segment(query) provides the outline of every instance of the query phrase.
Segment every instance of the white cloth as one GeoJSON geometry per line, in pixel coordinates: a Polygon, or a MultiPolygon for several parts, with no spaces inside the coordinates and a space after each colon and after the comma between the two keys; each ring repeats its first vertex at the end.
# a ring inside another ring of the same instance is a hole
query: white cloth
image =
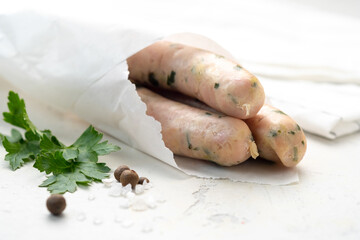
{"type": "MultiPolygon", "coordinates": [[[[61,15],[73,19],[95,23],[105,23],[120,24],[128,26],[140,26],[151,31],[158,30],[162,32],[194,32],[208,37],[219,43],[226,49],[245,67],[261,79],[267,87],[265,91],[276,106],[286,111],[308,131],[332,139],[338,136],[351,133],[358,129],[355,124],[360,119],[353,119],[360,114],[360,108],[355,108],[354,95],[350,96],[337,91],[343,83],[349,83],[360,84],[360,2],[355,0],[345,0],[340,2],[335,0],[321,0],[317,1],[303,0],[291,1],[277,0],[271,1],[261,0],[247,1],[243,0],[235,1],[194,1],[184,0],[164,1],[158,0],[150,1],[140,0],[123,3],[106,0],[100,2],[78,1],[69,1],[64,0],[59,2],[36,1],[22,2],[23,8],[34,9],[51,14],[61,15]],[[318,104],[314,113],[314,102],[335,102],[331,99],[333,94],[338,95],[339,102],[347,102],[341,105],[343,109],[351,109],[351,116],[343,115],[344,110],[338,111],[339,107],[333,106],[331,113],[332,117],[320,112],[330,112],[322,104],[318,104]],[[307,88],[302,82],[300,89],[295,81],[330,82],[339,83],[336,87],[330,88],[318,87],[322,90],[311,96],[306,93],[320,85],[310,84],[307,88]],[[291,91],[296,88],[303,93],[300,97],[293,95],[284,98],[281,94],[291,91]],[[292,115],[295,106],[290,107],[297,102],[301,102],[301,109],[292,115]],[[273,79],[279,91],[273,91],[268,82],[273,79]],[[319,125],[315,120],[323,116],[320,132],[319,125]],[[309,101],[304,101],[302,96],[309,96],[309,101]],[[277,80],[284,80],[283,84],[276,84],[277,80]],[[310,103],[305,106],[304,102],[310,103]]],[[[2,7],[0,11],[17,12],[21,5],[14,0],[2,7]]]]}
{"type": "Polygon", "coordinates": [[[360,108],[358,104],[360,103],[360,85],[352,84],[344,84],[324,83],[308,81],[288,81],[261,79],[267,94],[270,103],[278,107],[294,118],[303,129],[307,131],[327,138],[332,139],[358,131],[360,128],[360,108]]]}

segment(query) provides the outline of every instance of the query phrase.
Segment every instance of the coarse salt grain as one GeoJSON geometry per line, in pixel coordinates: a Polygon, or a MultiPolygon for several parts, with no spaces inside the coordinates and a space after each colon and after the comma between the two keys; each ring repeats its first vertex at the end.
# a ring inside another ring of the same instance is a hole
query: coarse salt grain
{"type": "Polygon", "coordinates": [[[147,190],[153,187],[153,185],[150,181],[149,183],[145,184],[144,185],[145,190],[147,190]]]}
{"type": "Polygon", "coordinates": [[[157,206],[156,202],[153,196],[147,196],[149,197],[145,198],[145,202],[148,207],[152,209],[156,208],[157,206]]]}
{"type": "Polygon", "coordinates": [[[153,226],[151,222],[144,222],[141,230],[143,233],[148,233],[152,231],[153,230],[153,226]]]}
{"type": "Polygon", "coordinates": [[[128,199],[132,199],[136,196],[135,195],[134,193],[130,191],[130,192],[127,193],[125,197],[128,199]]]}
{"type": "Polygon", "coordinates": [[[137,199],[133,201],[131,205],[131,209],[137,211],[144,211],[148,209],[148,206],[143,199],[137,199]]]}
{"type": "Polygon", "coordinates": [[[167,200],[163,197],[165,196],[159,195],[156,197],[156,201],[159,203],[165,203],[166,201],[167,200]]]}
{"type": "Polygon", "coordinates": [[[122,189],[123,189],[121,184],[117,184],[113,185],[110,189],[109,194],[110,196],[117,197],[121,195],[122,191],[122,189]]]}
{"type": "Polygon", "coordinates": [[[125,228],[129,228],[134,225],[134,221],[133,221],[129,219],[125,220],[124,219],[121,223],[121,226],[125,228]]]}
{"type": "Polygon", "coordinates": [[[93,220],[93,224],[96,225],[100,225],[104,222],[103,221],[100,217],[95,217],[93,220]]]}
{"type": "Polygon", "coordinates": [[[117,223],[122,223],[123,221],[123,217],[121,216],[115,216],[114,221],[117,223]]]}
{"type": "Polygon", "coordinates": [[[139,184],[138,183],[135,187],[135,192],[136,194],[140,194],[144,192],[144,186],[139,184]]]}
{"type": "Polygon", "coordinates": [[[96,198],[95,195],[90,193],[88,196],[88,200],[91,201],[92,201],[96,198]]]}
{"type": "Polygon", "coordinates": [[[123,187],[122,187],[121,191],[121,195],[124,196],[126,196],[130,191],[131,193],[132,187],[131,189],[131,184],[129,184],[127,185],[123,187]]]}
{"type": "Polygon", "coordinates": [[[123,198],[121,198],[119,203],[119,207],[122,208],[126,209],[130,207],[130,203],[129,199],[123,198]]]}
{"type": "Polygon", "coordinates": [[[84,212],[80,212],[77,216],[77,220],[80,221],[84,221],[86,218],[86,216],[84,212]]]}
{"type": "Polygon", "coordinates": [[[113,180],[114,179],[102,179],[102,181],[105,187],[109,187],[108,188],[112,186],[113,180]]]}

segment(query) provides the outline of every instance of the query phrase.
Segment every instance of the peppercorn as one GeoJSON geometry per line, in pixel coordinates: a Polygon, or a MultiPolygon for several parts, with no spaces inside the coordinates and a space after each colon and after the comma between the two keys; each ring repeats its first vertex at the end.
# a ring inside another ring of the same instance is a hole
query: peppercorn
{"type": "Polygon", "coordinates": [[[64,197],[62,195],[58,194],[54,194],[47,198],[46,205],[48,209],[53,215],[57,216],[61,214],[64,210],[66,206],[66,201],[64,197]]]}
{"type": "Polygon", "coordinates": [[[122,165],[118,167],[114,172],[114,176],[116,180],[120,182],[120,177],[123,171],[127,170],[131,170],[130,169],[129,167],[125,165],[122,165]]]}
{"type": "Polygon", "coordinates": [[[132,188],[136,188],[135,187],[139,180],[139,177],[137,173],[133,170],[124,170],[120,176],[120,181],[122,184],[122,186],[127,186],[125,185],[131,184],[132,188]]]}
{"type": "Polygon", "coordinates": [[[148,184],[150,182],[148,178],[144,177],[140,177],[138,183],[139,184],[141,184],[141,186],[144,182],[145,180],[148,184]]]}

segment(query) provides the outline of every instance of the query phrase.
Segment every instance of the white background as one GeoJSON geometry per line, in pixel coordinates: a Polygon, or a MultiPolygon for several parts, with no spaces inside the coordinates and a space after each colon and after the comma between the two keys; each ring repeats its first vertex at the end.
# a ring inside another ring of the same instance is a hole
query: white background
{"type": "MultiPolygon", "coordinates": [[[[89,189],[81,189],[73,194],[64,194],[69,205],[60,219],[49,215],[45,207],[45,200],[49,194],[45,189],[36,187],[45,177],[29,164],[13,173],[5,161],[0,161],[0,239],[76,239],[80,238],[95,239],[101,238],[114,239],[178,239],[182,238],[215,239],[258,239],[262,238],[281,239],[360,239],[360,194],[359,190],[360,148],[360,134],[358,133],[331,141],[307,133],[308,149],[306,156],[296,169],[301,181],[297,184],[282,186],[261,185],[220,180],[199,179],[187,176],[169,166],[124,145],[121,151],[103,158],[113,170],[120,164],[127,164],[141,174],[148,177],[154,183],[154,187],[136,198],[152,197],[167,201],[158,202],[156,208],[141,212],[118,208],[120,199],[108,196],[109,190],[98,183],[89,189]],[[134,221],[133,227],[125,228],[114,220],[117,216],[134,221]],[[146,234],[144,226],[151,226],[152,231],[146,234]],[[78,220],[79,214],[86,214],[83,221],[78,220]]],[[[360,7],[358,1],[316,1],[258,1],[140,1],[122,2],[116,1],[60,3],[14,3],[3,5],[6,11],[33,8],[45,12],[66,15],[77,19],[98,22],[120,22],[124,24],[152,26],[165,31],[190,31],[208,36],[227,49],[251,71],[261,75],[263,67],[254,63],[257,59],[272,60],[279,66],[287,59],[292,59],[294,64],[303,64],[304,59],[313,64],[340,65],[348,70],[351,74],[344,76],[344,80],[355,82],[360,80],[352,78],[357,75],[359,58],[354,40],[342,34],[341,29],[346,30],[346,26],[329,25],[313,16],[330,16],[335,20],[340,17],[347,23],[359,22],[360,7]],[[335,43],[331,35],[321,42],[322,29],[333,27],[333,36],[338,36],[335,43]],[[302,53],[300,58],[295,57],[293,46],[298,46],[302,53]]],[[[89,125],[73,116],[58,113],[49,107],[25,95],[30,116],[39,128],[49,128],[66,143],[70,143],[89,125]]],[[[0,111],[4,112],[7,92],[14,87],[2,81],[0,88],[0,111]]],[[[1,120],[0,129],[1,133],[9,133],[10,127],[1,120]]],[[[0,160],[5,156],[5,150],[0,148],[0,160]]],[[[337,74],[332,81],[340,81],[337,74]]],[[[348,103],[353,107],[356,103],[348,103]]]]}

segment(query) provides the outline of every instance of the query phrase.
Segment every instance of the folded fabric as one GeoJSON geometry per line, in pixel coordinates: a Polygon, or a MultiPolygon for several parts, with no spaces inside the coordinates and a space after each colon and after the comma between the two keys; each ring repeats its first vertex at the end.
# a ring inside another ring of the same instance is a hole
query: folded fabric
{"type": "Polygon", "coordinates": [[[355,84],[346,84],[324,83],[305,81],[288,81],[267,79],[263,78],[262,82],[266,91],[267,96],[271,104],[281,109],[292,117],[302,126],[304,130],[327,138],[332,139],[355,132],[360,130],[360,108],[356,106],[360,101],[360,86],[355,84]]]}
{"type": "MultiPolygon", "coordinates": [[[[231,50],[232,54],[248,69],[257,76],[280,80],[290,80],[345,83],[353,83],[360,84],[360,19],[336,12],[326,11],[329,2],[323,2],[324,6],[316,9],[311,3],[305,4],[300,1],[272,1],[271,4],[262,0],[256,0],[253,6],[249,5],[243,7],[241,16],[236,17],[238,25],[232,26],[231,19],[225,20],[228,27],[224,28],[215,39],[221,43],[227,43],[224,47],[231,50]],[[232,36],[231,41],[226,39],[226,36],[232,36]]],[[[350,4],[342,3],[349,8],[359,8],[359,3],[350,4]]],[[[205,34],[212,38],[214,36],[205,34]]]]}

